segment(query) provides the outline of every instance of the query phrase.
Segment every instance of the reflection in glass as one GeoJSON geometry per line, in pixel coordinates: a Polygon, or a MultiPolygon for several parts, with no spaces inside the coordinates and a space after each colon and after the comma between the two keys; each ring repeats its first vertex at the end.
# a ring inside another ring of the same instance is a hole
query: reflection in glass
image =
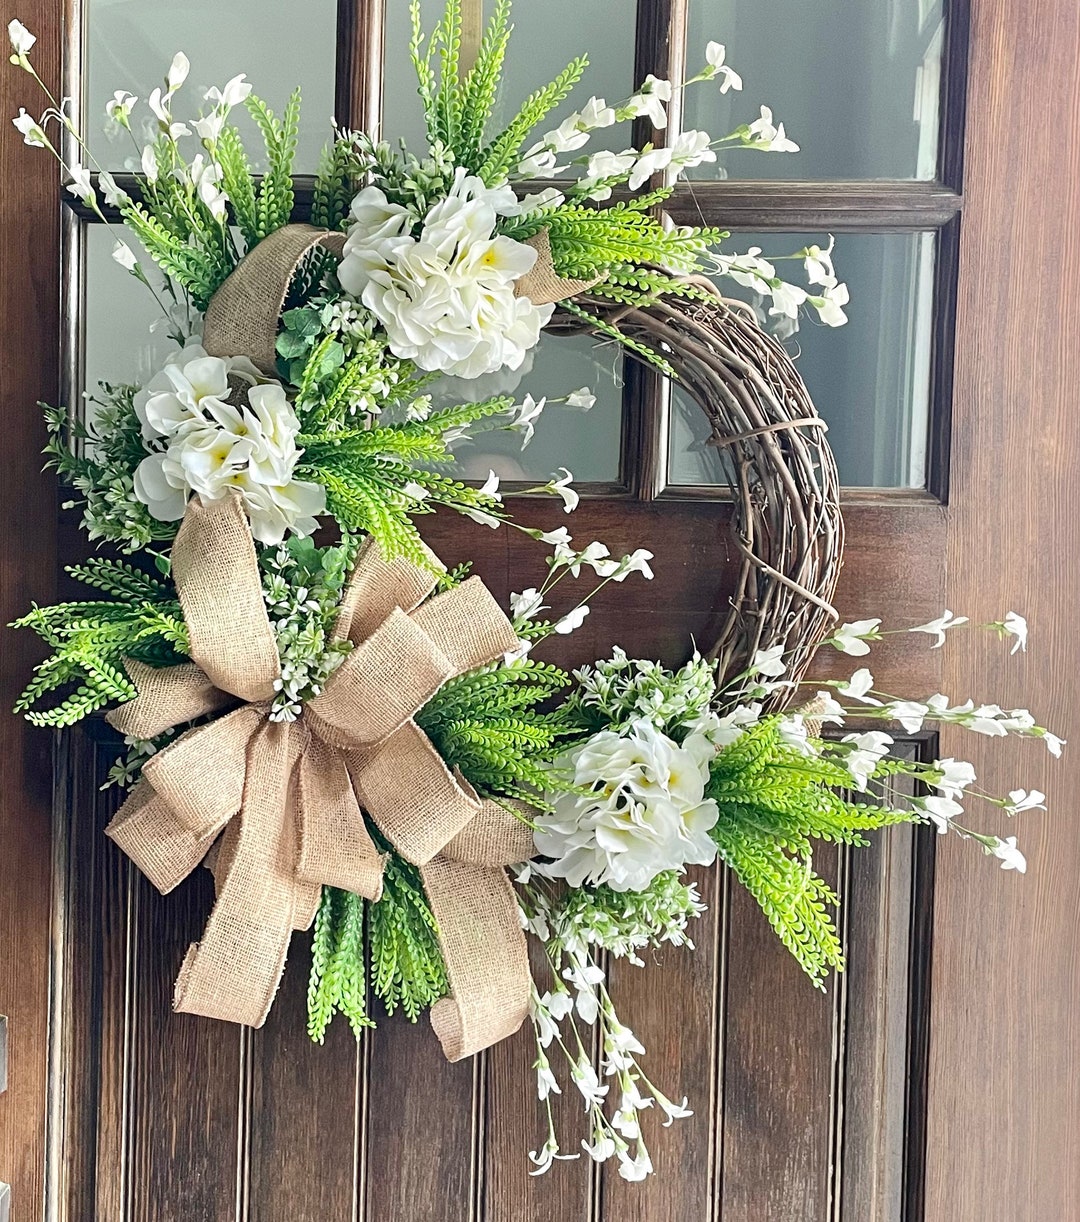
{"type": "Polygon", "coordinates": [[[692,176],[715,177],[719,171],[734,179],[934,179],[936,175],[944,0],[730,0],[690,0],[686,75],[694,75],[702,67],[706,43],[713,39],[727,45],[729,62],[744,78],[744,91],[722,94],[709,82],[687,88],[682,126],[705,129],[716,138],[758,117],[760,104],[767,103],[802,150],[792,154],[734,150],[721,155],[718,165],[704,165],[690,172],[692,176]]]}
{"type": "MultiPolygon", "coordinates": [[[[140,148],[154,136],[154,119],[145,102],[151,91],[160,85],[176,51],[183,50],[191,62],[190,76],[173,101],[173,112],[179,121],[196,117],[207,88],[223,86],[231,77],[244,72],[256,91],[279,116],[292,89],[299,84],[304,98],[296,164],[297,173],[314,173],[322,146],[329,138],[333,110],[336,48],[336,5],[333,0],[306,0],[301,6],[286,0],[199,0],[171,3],[160,0],[87,0],[85,133],[95,157],[106,170],[137,170],[140,148]],[[137,150],[130,134],[105,117],[105,106],[116,89],[127,89],[140,99],[131,123],[140,146],[137,150]]],[[[232,112],[256,168],[261,168],[261,141],[243,106],[232,112]]],[[[190,158],[198,149],[197,136],[186,137],[190,158]]]]}
{"type": "MultiPolygon", "coordinates": [[[[547,334],[518,371],[507,371],[476,380],[446,379],[434,388],[437,405],[473,401],[509,393],[520,403],[526,393],[558,399],[586,385],[597,398],[589,411],[551,402],[537,419],[535,435],[523,451],[521,433],[493,429],[454,447],[462,478],[483,479],[492,468],[505,480],[545,481],[561,465],[569,465],[577,482],[613,482],[618,479],[622,412],[622,359],[613,346],[586,337],[564,338],[547,334]]],[[[92,223],[86,229],[86,298],[85,387],[93,394],[99,382],[145,384],[175,347],[161,312],[148,290],[113,260],[111,253],[119,231],[92,223]]],[[[123,237],[135,251],[154,284],[160,279],[151,260],[125,231],[123,237]]]]}
{"type": "MultiPolygon", "coordinates": [[[[829,328],[803,316],[798,332],[784,341],[829,429],[828,437],[837,459],[842,484],[855,487],[922,488],[926,483],[934,256],[934,234],[838,234],[834,254],[838,274],[850,287],[849,323],[840,328],[829,328]]],[[[705,445],[708,433],[703,412],[677,389],[673,391],[669,440],[669,481],[676,485],[725,483],[721,450],[705,445]]],[[[735,250],[761,245],[767,258],[771,251],[795,250],[811,242],[826,243],[823,234],[738,234],[729,245],[735,250]]],[[[724,294],[753,302],[754,294],[726,279],[721,282],[724,294]]]]}
{"type": "MultiPolygon", "coordinates": [[[[629,96],[634,90],[635,5],[628,0],[516,0],[512,14],[513,27],[494,122],[496,130],[508,121],[531,92],[551,81],[573,58],[587,53],[590,63],[573,94],[537,129],[536,136],[557,126],[561,119],[584,104],[591,95],[603,97],[613,103],[629,96]]],[[[383,135],[393,141],[404,139],[415,153],[427,147],[421,104],[416,92],[415,74],[407,52],[410,34],[409,7],[405,0],[389,0],[386,11],[383,135]]],[[[630,124],[624,123],[594,133],[585,152],[607,149],[623,150],[630,142],[630,124]]],[[[442,13],[445,0],[421,0],[425,31],[430,31],[442,13]]],[[[484,11],[490,17],[492,5],[489,0],[484,11]]]]}

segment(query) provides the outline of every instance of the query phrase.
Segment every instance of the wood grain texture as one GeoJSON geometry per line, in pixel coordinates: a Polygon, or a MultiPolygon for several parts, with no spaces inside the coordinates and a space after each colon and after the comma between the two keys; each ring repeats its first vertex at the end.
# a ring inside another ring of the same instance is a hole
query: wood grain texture
{"type": "MultiPolygon", "coordinates": [[[[36,401],[55,397],[58,324],[58,184],[55,164],[39,150],[26,147],[9,121],[34,88],[26,75],[5,63],[0,74],[0,112],[5,119],[0,139],[0,290],[0,409],[4,423],[4,477],[0,484],[0,626],[24,613],[32,601],[49,602],[55,588],[55,487],[36,459],[46,437],[36,401]]],[[[13,1218],[38,1218],[42,1212],[44,1193],[50,898],[51,737],[8,712],[42,650],[32,633],[0,627],[0,757],[4,764],[4,783],[0,799],[0,1012],[8,1015],[8,1088],[0,1097],[0,1181],[10,1184],[13,1218]]],[[[27,0],[18,16],[40,35],[33,57],[43,78],[56,90],[59,77],[59,30],[52,2],[27,0]]]]}
{"type": "MultiPolygon", "coordinates": [[[[1080,673],[1080,635],[1075,608],[1080,591],[1080,543],[1075,522],[1080,476],[1076,392],[1080,371],[1080,309],[1074,289],[1080,274],[1080,15],[1074,0],[1044,0],[1038,5],[972,0],[971,79],[957,326],[952,484],[948,534],[948,605],[979,620],[996,619],[1010,607],[1027,614],[1033,627],[1029,653],[1010,658],[1001,644],[980,633],[959,639],[945,657],[948,694],[1030,706],[1038,719],[1066,737],[1077,738],[1076,674],[1080,673]],[[1046,114],[1054,115],[1055,139],[1031,138],[1046,114]]],[[[937,867],[932,1001],[930,1101],[926,1215],[928,1222],[1043,1222],[1076,1217],[1080,1208],[1080,896],[1080,825],[1075,818],[1080,762],[1073,747],[1056,763],[1037,743],[997,744],[946,736],[942,749],[971,758],[988,788],[1038,787],[1050,795],[1051,813],[1014,824],[989,819],[987,829],[1017,835],[1030,860],[1026,878],[1000,872],[965,845],[943,843],[937,867]]]]}

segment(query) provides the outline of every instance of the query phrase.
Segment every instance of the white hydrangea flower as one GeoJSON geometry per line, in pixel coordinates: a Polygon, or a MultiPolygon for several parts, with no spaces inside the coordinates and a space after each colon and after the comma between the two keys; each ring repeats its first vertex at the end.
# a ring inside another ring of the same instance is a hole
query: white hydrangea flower
{"type": "Polygon", "coordinates": [[[636,720],[625,735],[602,730],[559,762],[561,767],[572,768],[576,785],[592,789],[590,795],[562,794],[556,799],[554,812],[538,816],[534,843],[539,854],[554,860],[539,868],[549,876],[565,878],[572,886],[609,884],[616,891],[644,890],[659,873],[692,864],[711,864],[717,851],[709,833],[719,815],[715,802],[703,795],[714,748],[703,733],[691,734],[681,746],[644,720],[636,720]]]}
{"type": "Polygon", "coordinates": [[[196,345],[190,345],[175,355],[135,398],[135,406],[150,453],[136,468],[133,491],[157,520],[172,521],[182,518],[190,495],[197,493],[205,500],[218,500],[231,489],[239,490],[255,539],[264,544],[279,543],[289,530],[305,536],[316,529],[318,515],[325,511],[325,490],[319,485],[292,478],[300,453],[294,442],[301,426],[281,384],[264,379],[247,358],[212,358],[196,345]],[[232,403],[239,389],[245,392],[246,403],[232,403]]]}
{"type": "Polygon", "coordinates": [[[367,187],[353,203],[354,218],[337,273],[341,286],[370,309],[386,330],[390,349],[397,357],[413,360],[421,369],[472,378],[504,368],[518,369],[553,313],[554,305],[537,306],[526,297],[515,297],[515,282],[533,268],[537,254],[529,246],[493,233],[497,218],[518,209],[511,187],[487,188],[480,179],[459,169],[448,195],[426,213],[418,237],[412,237],[413,219],[406,209],[389,202],[379,188],[367,187]]]}

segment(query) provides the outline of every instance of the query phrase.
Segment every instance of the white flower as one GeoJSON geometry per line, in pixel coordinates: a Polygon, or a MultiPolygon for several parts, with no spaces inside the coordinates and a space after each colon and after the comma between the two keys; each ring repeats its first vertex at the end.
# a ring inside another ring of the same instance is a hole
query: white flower
{"type": "Polygon", "coordinates": [[[1016,637],[1011,650],[1011,655],[1019,651],[1025,651],[1028,637],[1028,625],[1026,619],[1017,613],[1010,611],[1006,615],[1001,625],[1003,632],[1016,637]]]}
{"type": "Polygon", "coordinates": [[[957,802],[949,797],[933,795],[916,800],[915,807],[924,813],[937,828],[939,834],[947,833],[951,819],[963,813],[963,807],[957,802]]]}
{"type": "Polygon", "coordinates": [[[112,258],[122,267],[129,271],[134,271],[138,266],[138,260],[134,253],[125,242],[117,240],[111,253],[112,258]]]}
{"type": "Polygon", "coordinates": [[[817,691],[813,702],[814,708],[812,714],[813,719],[819,722],[842,725],[845,717],[845,709],[826,691],[817,691]]]}
{"type": "Polygon", "coordinates": [[[200,154],[193,159],[189,169],[190,181],[197,191],[199,197],[215,219],[221,222],[225,220],[227,213],[226,205],[228,197],[219,185],[222,177],[222,170],[216,162],[206,159],[200,154]]]}
{"type": "Polygon", "coordinates": [[[1067,745],[1065,740],[1047,731],[1041,735],[1045,742],[1050,754],[1056,758],[1060,758],[1063,746],[1067,745]]]}
{"type": "Polygon", "coordinates": [[[573,474],[566,468],[561,466],[552,477],[551,481],[543,487],[542,491],[558,496],[563,500],[564,512],[570,513],[579,505],[580,497],[576,490],[572,488],[573,474]]]}
{"type": "Polygon", "coordinates": [[[950,610],[946,609],[942,615],[936,619],[921,625],[910,628],[908,632],[923,632],[937,637],[931,648],[939,648],[944,644],[946,631],[969,622],[967,617],[961,616],[954,616],[950,610]]]}
{"type": "Polygon", "coordinates": [[[881,623],[880,617],[843,624],[826,642],[841,652],[853,656],[864,656],[870,652],[870,646],[866,643],[867,639],[872,640],[880,639],[880,635],[877,631],[881,623]]]}
{"type": "Polygon", "coordinates": [[[671,740],[645,720],[633,722],[624,735],[602,730],[563,758],[559,766],[572,769],[576,786],[592,789],[588,795],[573,793],[558,795],[551,813],[537,815],[534,839],[538,854],[554,860],[537,868],[548,876],[566,878],[571,886],[607,884],[617,891],[644,890],[658,873],[692,863],[711,864],[717,851],[709,832],[720,814],[714,801],[703,796],[709,761],[671,740]]]}
{"type": "Polygon", "coordinates": [[[46,147],[46,139],[44,131],[37,121],[22,108],[20,108],[19,115],[11,121],[23,137],[24,143],[33,147],[46,147]]]}
{"type": "Polygon", "coordinates": [[[146,440],[158,446],[135,469],[134,492],[157,520],[170,521],[182,518],[188,498],[196,492],[205,500],[217,500],[233,488],[239,492],[255,538],[262,543],[280,543],[287,531],[308,535],[317,527],[317,516],[325,511],[325,492],[321,486],[291,478],[300,454],[295,444],[300,422],[279,383],[255,384],[259,374],[246,358],[215,359],[193,344],[176,355],[133,401],[146,440]],[[243,389],[247,403],[230,402],[243,389]],[[237,390],[229,387],[230,376],[240,384],[237,390]]]}
{"type": "Polygon", "coordinates": [[[171,96],[182,86],[188,75],[190,67],[188,58],[182,51],[178,51],[174,56],[167,74],[167,96],[171,96]]]}
{"type": "Polygon", "coordinates": [[[610,126],[616,122],[616,114],[614,109],[607,104],[605,99],[593,96],[588,101],[577,116],[578,126],[587,130],[593,130],[610,126]]]}
{"type": "Polygon", "coordinates": [[[920,702],[914,701],[894,701],[885,706],[885,714],[891,719],[899,722],[908,733],[916,733],[922,729],[923,721],[930,711],[928,706],[920,702]]]}
{"type": "Polygon", "coordinates": [[[538,532],[535,537],[540,541],[558,549],[567,547],[572,541],[566,526],[562,526],[552,531],[546,532],[538,532]]]}
{"type": "Polygon", "coordinates": [[[551,1069],[548,1060],[545,1058],[536,1062],[534,1066],[537,1072],[537,1091],[539,1100],[545,1100],[552,1094],[561,1094],[561,1089],[551,1069]]]}
{"type": "Polygon", "coordinates": [[[795,713],[782,718],[778,725],[778,733],[781,740],[786,746],[803,755],[816,755],[818,750],[810,740],[806,724],[805,714],[795,713]]]}
{"type": "Polygon", "coordinates": [[[928,781],[931,785],[947,798],[960,799],[964,790],[976,780],[975,768],[967,761],[958,761],[950,757],[935,761],[932,767],[933,771],[942,773],[939,779],[928,781]]]}
{"type": "Polygon", "coordinates": [[[610,552],[607,546],[597,541],[590,542],[582,552],[576,552],[568,546],[569,536],[565,543],[559,541],[555,546],[555,553],[552,560],[552,567],[567,567],[574,578],[578,577],[583,566],[590,567],[601,576],[610,575],[613,566],[617,567],[617,563],[609,559],[610,552]]]}
{"type": "Polygon", "coordinates": [[[536,1170],[528,1172],[532,1176],[537,1176],[546,1173],[550,1168],[555,1160],[563,1161],[576,1159],[580,1156],[576,1154],[566,1155],[560,1154],[557,1141],[553,1133],[539,1152],[529,1151],[529,1158],[536,1166],[536,1170]]]}
{"type": "Polygon", "coordinates": [[[27,55],[37,41],[36,36],[31,33],[21,21],[14,19],[9,22],[7,27],[9,39],[15,56],[21,60],[27,55]]]}
{"type": "Polygon", "coordinates": [[[592,394],[588,387],[582,387],[568,394],[566,401],[566,406],[572,408],[580,409],[586,411],[592,408],[596,401],[596,396],[592,394]]]}
{"type": "Polygon", "coordinates": [[[252,91],[252,85],[245,80],[245,74],[239,74],[230,79],[222,90],[212,86],[204,95],[204,100],[210,102],[215,108],[222,109],[226,111],[246,100],[252,91]]]}
{"type": "Polygon", "coordinates": [[[85,201],[90,200],[94,194],[91,178],[90,171],[76,161],[70,166],[70,171],[73,181],[65,187],[72,194],[85,201]]]}
{"type": "Polygon", "coordinates": [[[589,612],[589,606],[581,605],[565,615],[553,625],[552,630],[555,634],[567,635],[573,632],[582,625],[589,612]]]}
{"type": "Polygon", "coordinates": [[[640,154],[628,180],[628,186],[633,191],[637,190],[656,173],[667,168],[672,158],[672,150],[668,148],[652,148],[645,151],[640,154]]]}
{"type": "Polygon", "coordinates": [[[594,1134],[593,1145],[582,1139],[582,1147],[589,1155],[592,1160],[599,1163],[605,1162],[615,1154],[616,1148],[615,1141],[601,1130],[597,1130],[594,1134]]]}
{"type": "Polygon", "coordinates": [[[337,275],[342,287],[369,308],[386,330],[390,349],[399,358],[413,360],[421,369],[472,378],[506,367],[518,369],[553,312],[554,305],[538,307],[527,298],[515,296],[515,282],[533,268],[537,255],[531,247],[494,233],[498,216],[517,206],[510,187],[487,188],[480,179],[459,169],[448,195],[428,210],[417,238],[410,235],[410,216],[375,187],[366,188],[353,204],[356,221],[350,229],[337,275]]]}
{"type": "Polygon", "coordinates": [[[753,661],[749,669],[751,674],[759,674],[771,677],[781,676],[786,670],[786,664],[782,661],[785,650],[783,644],[778,644],[767,649],[756,651],[753,661]]]}
{"type": "Polygon", "coordinates": [[[97,177],[107,206],[118,207],[128,198],[127,193],[117,185],[113,176],[110,172],[102,170],[97,177]]]}
{"type": "Polygon", "coordinates": [[[655,1097],[660,1107],[664,1112],[667,1118],[663,1123],[663,1127],[670,1127],[676,1119],[688,1118],[694,1115],[693,1111],[688,1108],[688,1099],[684,1096],[681,1104],[676,1104],[657,1091],[655,1097]]]}
{"type": "Polygon", "coordinates": [[[141,160],[141,166],[143,173],[149,182],[153,183],[157,181],[158,175],[158,166],[155,152],[152,145],[148,144],[142,149],[141,160]]]}
{"type": "Polygon", "coordinates": [[[535,433],[535,423],[539,418],[546,404],[546,396],[536,401],[530,394],[526,394],[521,404],[513,405],[508,414],[510,422],[506,427],[511,430],[523,432],[522,451],[529,444],[535,433]]]}
{"type": "Polygon", "coordinates": [[[494,470],[489,470],[489,474],[484,484],[479,490],[480,495],[490,498],[497,503],[501,503],[502,497],[498,490],[500,483],[500,478],[494,470]]]}
{"type": "Polygon", "coordinates": [[[777,278],[774,265],[761,257],[761,248],[755,246],[748,249],[746,253],[740,256],[730,256],[719,254],[715,256],[716,268],[719,274],[728,276],[740,285],[762,292],[770,291],[764,284],[777,278]]]}
{"type": "Polygon", "coordinates": [[[542,601],[543,595],[535,588],[530,588],[520,593],[512,593],[510,597],[510,605],[512,616],[515,621],[529,620],[535,616],[540,610],[545,609],[542,601]]]}
{"type": "Polygon", "coordinates": [[[842,307],[849,303],[850,295],[846,284],[840,283],[826,288],[823,294],[819,296],[811,296],[806,299],[817,311],[821,322],[827,326],[838,327],[847,323],[848,317],[842,307]]]}
{"type": "Polygon", "coordinates": [[[577,182],[577,191],[596,201],[602,201],[610,198],[612,191],[610,180],[617,180],[629,174],[638,159],[637,151],[631,149],[619,153],[603,150],[591,155],[587,163],[585,175],[577,182]]]}
{"type": "Polygon", "coordinates": [[[638,1151],[633,1159],[619,1152],[619,1173],[622,1178],[630,1182],[639,1182],[645,1179],[654,1169],[648,1152],[639,1142],[638,1151]]]}
{"type": "Polygon", "coordinates": [[[1004,737],[1008,735],[1009,729],[1003,722],[1004,718],[1003,711],[997,704],[979,706],[961,718],[961,724],[976,733],[991,737],[1004,737]]]}
{"type": "Polygon", "coordinates": [[[459,512],[481,525],[487,526],[493,529],[497,529],[501,524],[501,520],[496,516],[481,509],[460,507],[459,512]]]}
{"type": "Polygon", "coordinates": [[[824,249],[815,244],[807,246],[803,252],[804,258],[804,267],[808,281],[812,285],[819,284],[827,288],[835,286],[837,282],[832,257],[832,251],[834,247],[834,240],[831,234],[828,248],[824,249]]]}
{"type": "Polygon", "coordinates": [[[1002,861],[1002,870],[1008,870],[1013,869],[1022,874],[1026,872],[1027,864],[1023,853],[1018,849],[1016,836],[1011,836],[1004,839],[997,838],[995,844],[991,849],[992,854],[1002,861]]]}
{"type": "Polygon", "coordinates": [[[518,176],[525,178],[544,178],[553,176],[557,171],[557,157],[554,151],[550,149],[541,141],[528,150],[516,167],[518,176]]]}
{"type": "Polygon", "coordinates": [[[124,127],[128,127],[131,111],[138,100],[136,96],[125,90],[117,90],[110,101],[106,105],[105,110],[108,117],[124,127]]]}
{"type": "Polygon", "coordinates": [[[645,549],[637,548],[633,553],[624,556],[618,561],[615,569],[609,574],[613,580],[620,583],[629,575],[633,573],[640,573],[648,580],[653,579],[654,573],[648,562],[654,558],[652,553],[645,549]]]}
{"type": "Polygon", "coordinates": [[[777,279],[769,288],[773,303],[768,312],[770,316],[776,316],[797,319],[801,305],[807,300],[807,292],[800,287],[777,279]]]}
{"type": "Polygon", "coordinates": [[[1009,801],[1005,808],[1008,815],[1015,815],[1027,810],[1039,809],[1046,810],[1046,795],[1037,789],[1027,791],[1023,789],[1017,789],[1009,792],[1009,801]]]}
{"type": "Polygon", "coordinates": [[[626,102],[626,108],[633,117],[647,115],[654,127],[660,129],[666,126],[667,116],[664,104],[672,99],[672,85],[669,80],[658,78],[649,73],[637,92],[626,102]]]}
{"type": "Polygon", "coordinates": [[[709,78],[720,76],[720,93],[725,93],[731,89],[740,90],[744,87],[742,79],[735,71],[725,64],[726,50],[724,45],[715,41],[710,41],[706,48],[706,59],[708,67],[708,74],[709,78]]]}
{"type": "Polygon", "coordinates": [[[703,713],[700,717],[690,724],[687,742],[699,735],[717,748],[728,746],[737,741],[745,733],[747,728],[756,724],[760,719],[762,708],[760,703],[755,702],[745,705],[738,705],[722,717],[710,710],[703,713]]]}
{"type": "Polygon", "coordinates": [[[192,121],[191,125],[196,133],[206,144],[211,145],[216,142],[226,121],[226,115],[217,111],[192,121]]]}
{"type": "Polygon", "coordinates": [[[680,133],[672,147],[668,167],[668,184],[672,183],[682,170],[707,162],[715,162],[716,154],[710,147],[711,139],[707,131],[688,130],[680,133]]]}
{"type": "Polygon", "coordinates": [[[768,152],[799,152],[799,146],[786,137],[783,123],[774,126],[772,110],[763,104],[760,109],[760,118],[749,125],[748,130],[750,138],[744,142],[746,146],[768,152]]]}
{"type": "Polygon", "coordinates": [[[599,1079],[593,1066],[585,1054],[581,1054],[571,1070],[571,1076],[583,1098],[586,1110],[602,1104],[610,1089],[609,1085],[601,1085],[599,1079]]]}
{"type": "Polygon", "coordinates": [[[861,734],[850,734],[843,737],[842,742],[854,744],[844,762],[855,783],[855,788],[861,792],[865,790],[871,775],[894,741],[889,735],[879,731],[871,731],[861,734]]]}
{"type": "Polygon", "coordinates": [[[546,133],[542,138],[543,145],[555,154],[573,151],[585,145],[589,140],[589,131],[579,125],[579,115],[571,114],[555,129],[546,133]]]}
{"type": "Polygon", "coordinates": [[[874,678],[871,672],[866,668],[860,668],[854,672],[850,678],[837,684],[836,689],[839,694],[870,705],[881,705],[879,701],[867,695],[873,688],[874,678]]]}

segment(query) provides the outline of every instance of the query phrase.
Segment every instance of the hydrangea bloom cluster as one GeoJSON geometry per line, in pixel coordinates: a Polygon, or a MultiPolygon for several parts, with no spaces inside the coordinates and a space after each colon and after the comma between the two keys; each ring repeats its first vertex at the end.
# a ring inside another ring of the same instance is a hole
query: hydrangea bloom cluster
{"type": "Polygon", "coordinates": [[[304,536],[316,530],[317,516],[325,511],[325,491],[320,485],[292,478],[300,452],[295,443],[300,424],[281,383],[264,378],[246,357],[216,358],[193,343],[174,355],[133,401],[149,452],[134,472],[134,492],[158,521],[182,519],[188,499],[194,492],[209,501],[220,499],[230,489],[239,489],[255,538],[263,544],[279,544],[288,530],[304,536]]]}

